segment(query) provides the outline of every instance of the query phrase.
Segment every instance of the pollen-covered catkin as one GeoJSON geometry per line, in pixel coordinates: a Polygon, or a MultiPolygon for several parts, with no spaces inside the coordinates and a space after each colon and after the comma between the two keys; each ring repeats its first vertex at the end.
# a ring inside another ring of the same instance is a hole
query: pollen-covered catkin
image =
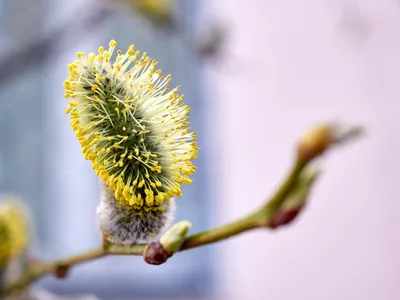
{"type": "Polygon", "coordinates": [[[27,248],[29,241],[29,215],[27,209],[23,204],[22,200],[16,196],[5,194],[0,196],[0,269],[6,267],[9,262],[23,253],[27,248]]]}
{"type": "Polygon", "coordinates": [[[68,66],[70,75],[64,83],[67,98],[71,98],[66,111],[70,116],[70,123],[81,145],[84,157],[92,162],[92,167],[108,189],[107,194],[114,195],[103,199],[99,207],[99,223],[104,235],[111,241],[129,243],[140,238],[145,226],[150,226],[144,235],[146,241],[152,233],[157,234],[159,225],[170,219],[174,198],[182,195],[181,184],[190,184],[192,180],[188,177],[197,170],[192,162],[197,156],[196,132],[189,132],[189,107],[182,103],[184,96],[178,94],[178,86],[170,91],[168,84],[171,80],[171,75],[161,76],[161,70],[156,70],[157,61],[148,57],[145,51],[139,59],[139,53],[132,44],[125,53],[116,49],[117,41],[111,40],[107,51],[103,46],[98,49],[98,54],[93,53],[85,54],[79,51],[78,59],[68,66]],[[130,218],[141,218],[138,227],[132,225],[130,218]],[[138,232],[127,232],[122,239],[123,231],[136,230],[138,232]],[[116,224],[121,226],[120,231],[114,229],[116,224]],[[128,223],[128,227],[122,228],[128,223]]]}

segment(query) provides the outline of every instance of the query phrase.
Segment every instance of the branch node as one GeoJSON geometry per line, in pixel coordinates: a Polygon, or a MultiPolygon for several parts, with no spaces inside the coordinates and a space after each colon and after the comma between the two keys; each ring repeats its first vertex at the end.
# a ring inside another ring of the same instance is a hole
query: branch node
{"type": "Polygon", "coordinates": [[[102,247],[105,252],[107,252],[110,248],[112,245],[104,234],[102,236],[102,247]]]}

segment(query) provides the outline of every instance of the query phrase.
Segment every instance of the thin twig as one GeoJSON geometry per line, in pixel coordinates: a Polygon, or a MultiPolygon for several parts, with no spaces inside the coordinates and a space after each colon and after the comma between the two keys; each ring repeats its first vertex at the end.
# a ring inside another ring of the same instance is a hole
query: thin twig
{"type": "MultiPolygon", "coordinates": [[[[316,177],[316,174],[307,176],[305,169],[311,161],[325,152],[331,146],[342,142],[349,137],[359,137],[359,132],[354,131],[354,127],[341,127],[336,124],[325,124],[316,126],[303,137],[298,144],[297,157],[290,172],[279,188],[267,203],[253,213],[225,225],[187,237],[183,240],[182,247],[174,252],[182,251],[221,241],[256,228],[268,228],[273,229],[291,222],[304,206],[308,192],[316,177]],[[294,196],[296,205],[291,201],[291,206],[287,205],[294,196]]],[[[70,267],[109,255],[143,255],[146,262],[153,260],[147,260],[150,247],[154,243],[129,246],[122,246],[107,244],[98,249],[65,259],[43,264],[32,265],[17,282],[0,290],[0,295],[8,294],[22,290],[39,278],[52,273],[60,278],[65,277],[70,267]]],[[[164,260],[154,260],[155,264],[164,263],[173,253],[166,253],[165,248],[160,250],[164,250],[164,260]]],[[[160,249],[160,241],[153,249],[160,249]]]]}
{"type": "MultiPolygon", "coordinates": [[[[228,224],[206,231],[195,234],[186,238],[180,251],[182,251],[202,246],[224,240],[237,235],[246,231],[258,228],[267,227],[274,214],[279,208],[292,188],[296,180],[306,164],[299,160],[297,160],[291,172],[280,188],[267,204],[255,212],[228,224]]],[[[55,274],[60,267],[68,268],[75,265],[84,263],[109,255],[134,255],[141,256],[145,254],[147,244],[139,244],[131,246],[123,246],[111,245],[108,247],[103,247],[75,256],[65,259],[59,260],[41,265],[35,265],[26,271],[24,276],[16,283],[5,288],[2,293],[9,294],[18,291],[42,277],[51,273],[55,274]]]]}

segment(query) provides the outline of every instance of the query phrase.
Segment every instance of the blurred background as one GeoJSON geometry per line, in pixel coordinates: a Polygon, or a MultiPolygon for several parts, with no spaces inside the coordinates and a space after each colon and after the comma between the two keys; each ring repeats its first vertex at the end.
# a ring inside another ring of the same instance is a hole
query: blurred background
{"type": "Polygon", "coordinates": [[[398,191],[400,158],[400,87],[398,80],[400,73],[400,2],[393,0],[305,0],[301,1],[247,0],[152,0],[30,0],[0,0],[0,181],[0,192],[12,192],[23,196],[32,208],[35,220],[35,255],[41,259],[53,259],[72,255],[99,246],[100,240],[94,213],[99,199],[99,185],[89,162],[85,161],[66,115],[63,82],[67,76],[67,66],[75,57],[77,51],[91,52],[115,38],[122,49],[132,44],[157,59],[164,73],[172,73],[172,85],[182,85],[186,103],[191,106],[191,127],[198,132],[200,152],[196,164],[198,168],[191,185],[183,187],[184,196],[178,200],[178,220],[187,219],[193,223],[192,232],[203,230],[238,218],[260,206],[279,184],[292,162],[294,145],[299,135],[309,126],[319,121],[340,120],[366,125],[369,133],[361,141],[329,153],[323,160],[323,173],[312,194],[311,202],[301,216],[291,225],[273,232],[256,230],[217,244],[181,253],[164,265],[156,267],[145,264],[140,257],[109,257],[74,268],[68,279],[60,281],[47,276],[36,284],[59,294],[92,294],[102,299],[227,299],[231,300],[286,299],[377,299],[394,300],[400,298],[400,248],[398,191]],[[145,1],[156,6],[144,7],[145,1]]]}

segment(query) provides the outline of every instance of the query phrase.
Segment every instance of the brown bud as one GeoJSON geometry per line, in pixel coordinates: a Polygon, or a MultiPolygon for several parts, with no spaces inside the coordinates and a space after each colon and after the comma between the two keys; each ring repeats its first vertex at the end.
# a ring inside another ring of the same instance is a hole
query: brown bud
{"type": "Polygon", "coordinates": [[[273,229],[274,229],[281,226],[286,225],[292,222],[298,215],[301,211],[303,209],[304,205],[303,205],[296,208],[286,209],[281,209],[275,213],[275,214],[267,226],[273,229]]]}
{"type": "Polygon", "coordinates": [[[53,272],[53,274],[56,278],[61,279],[65,278],[68,274],[69,269],[69,265],[60,265],[56,266],[53,272]]]}
{"type": "Polygon", "coordinates": [[[164,248],[160,242],[151,242],[153,243],[149,243],[145,249],[144,254],[143,256],[146,263],[153,265],[160,265],[164,263],[168,260],[168,258],[172,256],[172,253],[168,253],[164,248]]]}

